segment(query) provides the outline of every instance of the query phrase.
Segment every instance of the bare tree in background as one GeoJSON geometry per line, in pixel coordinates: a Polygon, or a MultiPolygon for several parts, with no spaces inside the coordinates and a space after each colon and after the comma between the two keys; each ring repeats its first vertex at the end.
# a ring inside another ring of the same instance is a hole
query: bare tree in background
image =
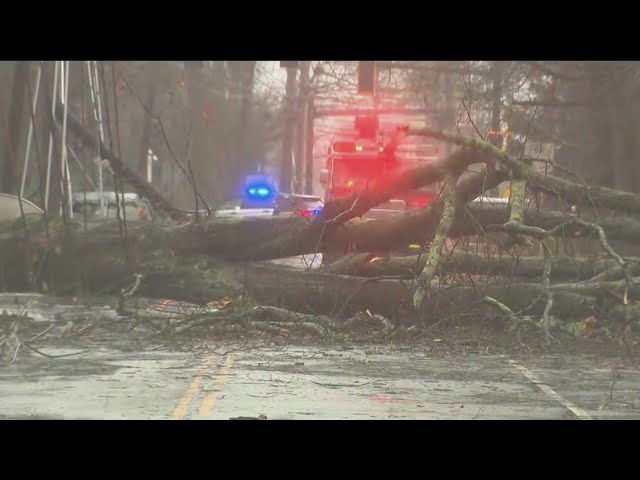
{"type": "Polygon", "coordinates": [[[29,62],[25,61],[18,61],[15,65],[13,75],[13,80],[9,99],[10,103],[9,114],[5,116],[3,111],[3,116],[2,121],[4,124],[2,128],[5,132],[2,151],[2,158],[0,158],[0,178],[2,178],[0,185],[0,191],[13,194],[18,193],[19,184],[18,179],[19,162],[18,153],[21,149],[20,140],[25,122],[24,113],[29,108],[25,108],[27,104],[26,97],[27,76],[29,75],[29,62]]]}

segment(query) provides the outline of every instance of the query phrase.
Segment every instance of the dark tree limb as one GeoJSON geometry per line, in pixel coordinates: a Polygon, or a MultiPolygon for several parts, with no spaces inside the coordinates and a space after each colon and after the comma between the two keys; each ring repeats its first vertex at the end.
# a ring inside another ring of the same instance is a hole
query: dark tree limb
{"type": "MultiPolygon", "coordinates": [[[[455,253],[442,256],[437,272],[440,275],[462,274],[481,275],[489,277],[503,276],[530,279],[540,278],[544,268],[544,258],[527,256],[516,258],[506,255],[492,257],[467,253],[455,253]]],[[[417,255],[381,258],[369,253],[348,254],[338,261],[322,267],[322,271],[329,273],[369,277],[401,275],[408,279],[414,277],[426,261],[426,255],[417,255]]],[[[563,256],[552,258],[551,271],[551,281],[581,281],[595,277],[609,280],[622,278],[624,274],[615,260],[607,259],[595,260],[563,256]]],[[[632,275],[640,275],[640,258],[627,259],[632,275]]]]}
{"type": "MultiPolygon", "coordinates": [[[[67,113],[67,127],[80,139],[84,146],[101,153],[103,157],[109,161],[114,173],[118,175],[134,189],[136,193],[150,202],[153,208],[159,212],[166,214],[175,220],[186,220],[185,214],[174,207],[144,179],[138,175],[135,171],[130,168],[102,142],[98,140],[95,136],[85,129],[80,120],[69,110],[67,113]]],[[[56,110],[56,116],[58,121],[62,121],[63,109],[59,104],[56,110]]]]}

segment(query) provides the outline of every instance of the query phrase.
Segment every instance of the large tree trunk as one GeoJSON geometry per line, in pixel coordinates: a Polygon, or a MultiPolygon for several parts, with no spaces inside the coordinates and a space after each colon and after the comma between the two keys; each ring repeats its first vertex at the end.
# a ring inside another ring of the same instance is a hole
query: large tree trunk
{"type": "MultiPolygon", "coordinates": [[[[443,254],[438,269],[438,275],[448,275],[463,274],[493,277],[501,276],[532,280],[540,279],[543,274],[545,263],[544,257],[514,257],[507,255],[497,255],[493,256],[454,252],[450,254],[443,254]]],[[[390,276],[400,276],[413,279],[426,263],[426,255],[415,255],[395,257],[378,257],[369,253],[349,254],[333,264],[323,266],[322,270],[328,273],[351,275],[367,277],[390,276]]],[[[586,280],[617,267],[617,262],[612,259],[590,259],[564,256],[552,258],[550,280],[577,281],[586,280]]],[[[639,273],[640,259],[632,259],[633,268],[639,273]]]]}
{"type": "MultiPolygon", "coordinates": [[[[433,207],[407,213],[395,219],[362,221],[353,219],[347,226],[335,229],[323,228],[322,219],[310,223],[304,218],[261,217],[240,219],[219,219],[214,222],[193,223],[178,227],[171,225],[157,225],[142,221],[131,223],[128,228],[128,246],[131,258],[167,255],[167,248],[175,255],[185,256],[199,254],[235,260],[260,260],[295,256],[319,251],[354,248],[361,251],[389,250],[422,241],[433,234],[437,220],[433,207]]],[[[73,262],[79,262],[85,257],[100,256],[121,249],[120,229],[117,221],[99,222],[85,233],[81,222],[68,228],[56,221],[49,223],[49,233],[64,252],[73,252],[73,262]]],[[[450,233],[453,237],[478,234],[481,228],[504,223],[508,218],[508,210],[503,206],[471,205],[457,213],[450,233]]],[[[4,224],[0,238],[3,253],[7,259],[23,258],[25,253],[24,232],[20,221],[8,227],[4,224]]],[[[610,239],[640,242],[640,222],[629,219],[607,219],[600,222],[610,239]]],[[[571,216],[557,212],[537,212],[526,210],[524,223],[546,229],[555,228],[572,220],[571,216]]],[[[30,237],[39,243],[44,235],[43,221],[37,217],[30,227],[30,237]]],[[[572,236],[581,228],[575,225],[567,225],[557,230],[557,235],[572,236]]]]}
{"type": "MultiPolygon", "coordinates": [[[[53,283],[46,285],[46,291],[59,295],[78,295],[79,287],[77,280],[79,271],[84,274],[84,291],[118,295],[121,290],[130,288],[136,273],[144,275],[135,294],[156,298],[169,298],[203,304],[227,296],[237,296],[246,292],[254,302],[286,307],[295,311],[345,317],[366,309],[393,319],[401,314],[407,315],[406,307],[411,301],[410,284],[395,279],[367,278],[310,271],[303,271],[271,264],[251,263],[231,263],[203,256],[173,257],[166,255],[154,255],[143,258],[140,247],[127,253],[107,242],[100,255],[82,248],[81,244],[60,246],[52,241],[52,248],[45,262],[53,283]]],[[[526,309],[526,314],[540,314],[544,308],[543,287],[538,283],[501,284],[474,284],[440,287],[434,281],[428,293],[431,299],[421,311],[433,314],[462,312],[470,308],[485,296],[490,296],[510,306],[516,311],[526,309]]],[[[590,315],[596,311],[595,291],[592,287],[584,298],[573,294],[572,284],[558,285],[553,314],[565,318],[590,315]]],[[[17,276],[10,274],[17,268],[24,268],[24,257],[2,255],[10,291],[24,290],[26,286],[15,285],[17,276]]],[[[38,286],[43,287],[45,281],[39,278],[38,286]]]]}

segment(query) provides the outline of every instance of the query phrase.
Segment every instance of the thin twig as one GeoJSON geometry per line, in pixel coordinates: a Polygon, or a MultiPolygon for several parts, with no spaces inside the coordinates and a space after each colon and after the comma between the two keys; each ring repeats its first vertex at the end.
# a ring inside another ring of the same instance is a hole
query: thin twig
{"type": "Polygon", "coordinates": [[[43,331],[40,333],[36,335],[27,342],[32,342],[36,340],[38,338],[43,335],[55,326],[56,325],[52,324],[43,331]]]}
{"type": "Polygon", "coordinates": [[[26,347],[39,354],[45,357],[53,359],[77,355],[82,354],[88,352],[88,350],[83,350],[83,351],[66,354],[58,355],[50,355],[40,351],[25,342],[26,343],[23,343],[26,347]]]}

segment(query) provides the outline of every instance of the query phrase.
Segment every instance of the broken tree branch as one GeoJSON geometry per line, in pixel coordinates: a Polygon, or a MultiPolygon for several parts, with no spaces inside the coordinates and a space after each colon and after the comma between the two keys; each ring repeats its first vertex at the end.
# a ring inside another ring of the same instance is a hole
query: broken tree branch
{"type": "MultiPolygon", "coordinates": [[[[90,148],[96,152],[101,152],[103,158],[109,160],[112,170],[125,181],[142,197],[149,201],[154,209],[158,211],[166,214],[175,220],[186,220],[185,214],[179,210],[175,208],[147,182],[131,169],[113,152],[103,143],[87,130],[83,126],[81,121],[70,111],[67,110],[67,126],[81,141],[85,146],[90,148]]],[[[56,118],[61,121],[63,113],[63,109],[59,104],[56,109],[56,118]]]]}
{"type": "MultiPolygon", "coordinates": [[[[502,276],[530,279],[535,277],[541,278],[544,267],[544,257],[535,256],[515,257],[507,255],[489,256],[458,252],[442,257],[437,271],[438,276],[459,273],[491,277],[502,276]]],[[[408,279],[416,276],[426,262],[426,255],[381,258],[369,253],[350,254],[335,262],[322,267],[322,272],[366,277],[389,276],[403,276],[408,279]]],[[[595,277],[603,280],[616,280],[622,278],[624,274],[616,261],[609,259],[591,259],[562,256],[552,258],[551,281],[568,280],[581,281],[595,277]]],[[[640,275],[640,258],[627,258],[632,275],[640,275]]]]}
{"type": "Polygon", "coordinates": [[[427,256],[426,262],[418,278],[418,287],[415,292],[413,298],[413,305],[415,309],[419,309],[422,305],[425,296],[430,286],[441,258],[442,248],[452,226],[455,212],[455,198],[456,190],[454,177],[449,176],[444,188],[444,206],[442,214],[427,256]]]}
{"type": "Polygon", "coordinates": [[[601,207],[629,213],[640,213],[640,195],[634,193],[616,190],[600,186],[591,186],[577,183],[555,176],[539,172],[532,169],[527,172],[528,186],[532,191],[546,193],[574,205],[589,207],[601,207]]]}

